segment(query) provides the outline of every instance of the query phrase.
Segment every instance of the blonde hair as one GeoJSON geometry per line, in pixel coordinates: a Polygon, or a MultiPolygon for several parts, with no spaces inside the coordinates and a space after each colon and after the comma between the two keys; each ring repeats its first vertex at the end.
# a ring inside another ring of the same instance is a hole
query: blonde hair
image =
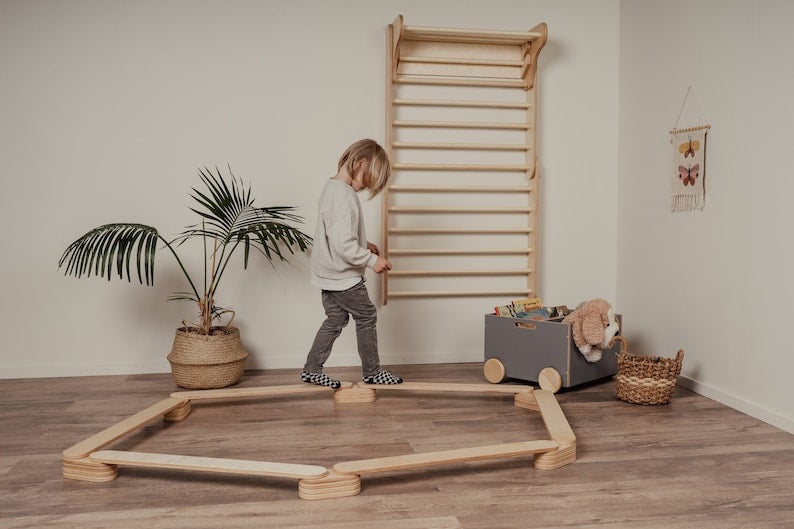
{"type": "Polygon", "coordinates": [[[369,163],[369,168],[370,178],[367,188],[369,191],[370,198],[375,197],[386,186],[391,175],[391,165],[385,150],[378,143],[371,139],[362,139],[349,146],[339,159],[338,166],[338,171],[344,167],[351,176],[354,175],[354,167],[357,162],[362,159],[367,159],[369,163]]]}

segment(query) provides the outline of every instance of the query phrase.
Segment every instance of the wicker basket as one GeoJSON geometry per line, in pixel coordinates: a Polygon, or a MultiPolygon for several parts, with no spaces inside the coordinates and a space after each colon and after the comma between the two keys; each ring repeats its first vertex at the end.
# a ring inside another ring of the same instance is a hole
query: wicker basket
{"type": "Polygon", "coordinates": [[[247,354],[241,341],[239,330],[235,327],[213,327],[211,335],[202,335],[183,328],[177,329],[171,352],[167,357],[172,366],[172,377],[178,386],[189,389],[210,389],[226,387],[238,382],[243,375],[247,354]]]}
{"type": "Polygon", "coordinates": [[[621,350],[618,354],[618,372],[616,376],[616,393],[618,399],[635,404],[650,405],[665,404],[670,401],[675,387],[677,378],[681,372],[684,350],[679,350],[675,359],[655,356],[647,356],[629,353],[627,341],[619,335],[614,339],[621,341],[621,350]]]}

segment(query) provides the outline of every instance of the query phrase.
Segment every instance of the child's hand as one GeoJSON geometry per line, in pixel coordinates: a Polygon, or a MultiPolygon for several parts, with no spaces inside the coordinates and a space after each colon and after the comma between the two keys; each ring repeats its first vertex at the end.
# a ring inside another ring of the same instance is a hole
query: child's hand
{"type": "Polygon", "coordinates": [[[380,251],[377,245],[374,244],[368,241],[367,245],[367,249],[371,251],[374,255],[380,255],[380,251]]]}
{"type": "Polygon", "coordinates": [[[389,270],[391,270],[392,266],[389,260],[379,255],[378,256],[377,260],[373,268],[376,273],[380,274],[389,270]]]}

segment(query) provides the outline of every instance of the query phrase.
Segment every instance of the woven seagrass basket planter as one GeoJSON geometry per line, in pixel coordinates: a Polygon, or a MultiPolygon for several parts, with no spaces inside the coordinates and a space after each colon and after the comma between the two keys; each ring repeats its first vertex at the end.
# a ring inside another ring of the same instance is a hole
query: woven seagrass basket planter
{"type": "Polygon", "coordinates": [[[616,376],[616,394],[618,399],[631,403],[645,405],[655,405],[668,403],[672,397],[677,379],[681,371],[684,351],[679,349],[675,359],[656,356],[648,356],[629,353],[627,340],[619,336],[615,339],[621,341],[621,351],[618,355],[618,372],[616,376]]]}
{"type": "Polygon", "coordinates": [[[176,330],[174,342],[168,358],[172,368],[172,377],[178,386],[188,389],[212,389],[226,387],[237,383],[244,373],[246,360],[248,355],[243,346],[238,327],[214,327],[208,336],[189,331],[196,329],[183,327],[176,330]]]}

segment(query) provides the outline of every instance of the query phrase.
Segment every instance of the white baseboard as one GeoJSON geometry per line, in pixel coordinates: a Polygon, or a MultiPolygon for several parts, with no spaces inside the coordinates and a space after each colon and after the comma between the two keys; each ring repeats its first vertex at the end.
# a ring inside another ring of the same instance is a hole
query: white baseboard
{"type": "Polygon", "coordinates": [[[772,412],[760,406],[754,404],[729,393],[725,392],[696,380],[683,376],[679,376],[677,384],[694,392],[716,401],[776,427],[789,433],[794,433],[794,418],[772,412]]]}

